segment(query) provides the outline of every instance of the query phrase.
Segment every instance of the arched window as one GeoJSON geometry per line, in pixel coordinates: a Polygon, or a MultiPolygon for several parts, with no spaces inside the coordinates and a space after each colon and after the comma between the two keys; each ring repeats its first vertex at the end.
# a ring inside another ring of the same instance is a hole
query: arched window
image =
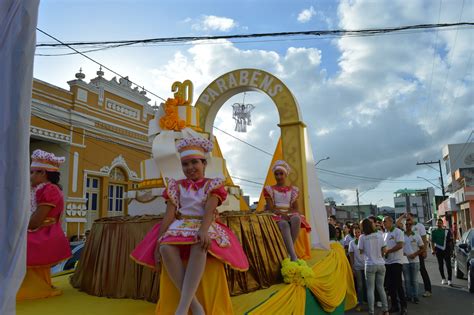
{"type": "Polygon", "coordinates": [[[126,190],[126,175],[122,169],[118,167],[111,170],[109,177],[108,196],[108,216],[120,216],[124,214],[125,209],[124,194],[126,190]]]}

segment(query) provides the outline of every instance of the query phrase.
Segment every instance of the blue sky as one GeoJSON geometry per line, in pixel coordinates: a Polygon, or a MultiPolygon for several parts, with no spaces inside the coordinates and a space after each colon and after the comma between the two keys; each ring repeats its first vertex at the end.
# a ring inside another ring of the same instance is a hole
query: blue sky
{"type": "MultiPolygon", "coordinates": [[[[436,160],[440,158],[443,144],[464,142],[471,130],[473,109],[472,72],[473,30],[467,29],[435,32],[422,32],[374,37],[334,38],[303,40],[258,41],[250,43],[233,43],[226,41],[215,43],[123,48],[90,53],[92,57],[159,95],[170,97],[170,83],[190,78],[195,84],[195,95],[199,95],[205,85],[221,74],[234,69],[246,67],[260,68],[274,73],[288,85],[298,99],[310,136],[316,160],[330,155],[330,160],[321,162],[320,167],[333,171],[379,178],[388,178],[393,181],[363,181],[320,172],[324,194],[335,198],[338,203],[354,203],[356,187],[364,193],[361,202],[393,207],[393,192],[400,188],[425,188],[430,185],[416,176],[423,176],[437,183],[438,174],[432,169],[415,165],[418,160],[436,160]]],[[[38,27],[65,41],[131,39],[155,37],[189,36],[334,29],[357,29],[441,22],[474,21],[473,1],[395,1],[344,0],[338,1],[45,1],[40,4],[38,27]]],[[[249,93],[247,100],[258,106],[254,111],[254,123],[247,134],[234,134],[230,110],[231,102],[242,99],[238,95],[222,108],[215,125],[268,151],[273,151],[279,134],[277,113],[267,97],[257,93],[249,93]]],[[[232,174],[258,182],[265,176],[270,158],[216,131],[232,174]]],[[[88,79],[94,78],[97,66],[80,56],[42,57],[36,56],[35,61],[35,77],[64,88],[81,66],[88,79]]],[[[239,182],[254,199],[261,189],[257,184],[239,182]]],[[[37,53],[63,53],[68,49],[40,49],[37,53]]],[[[51,42],[48,38],[38,34],[38,42],[51,42]]],[[[105,71],[108,79],[114,75],[105,71]]]]}

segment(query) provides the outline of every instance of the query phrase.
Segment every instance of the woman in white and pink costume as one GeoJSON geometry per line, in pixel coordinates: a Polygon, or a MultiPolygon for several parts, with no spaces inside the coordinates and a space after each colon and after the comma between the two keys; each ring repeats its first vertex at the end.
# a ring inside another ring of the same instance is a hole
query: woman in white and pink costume
{"type": "Polygon", "coordinates": [[[311,228],[299,211],[297,201],[299,194],[299,189],[295,186],[290,186],[286,185],[286,179],[291,170],[290,166],[284,160],[277,160],[272,167],[272,170],[276,181],[276,185],[270,186],[265,186],[264,191],[264,195],[267,209],[273,213],[273,218],[277,223],[279,227],[286,247],[292,261],[296,261],[297,257],[294,245],[298,237],[301,227],[308,229],[311,228]]]}
{"type": "MultiPolygon", "coordinates": [[[[238,239],[229,228],[215,220],[216,208],[226,199],[227,195],[223,179],[217,178],[212,179],[204,177],[205,169],[207,165],[206,153],[212,151],[213,145],[208,139],[194,137],[181,139],[176,146],[180,154],[182,169],[186,179],[179,180],[169,179],[163,196],[167,203],[167,207],[164,219],[153,228],[130,255],[138,263],[152,267],[156,267],[161,260],[173,284],[180,293],[179,302],[174,313],[180,315],[188,314],[189,309],[194,314],[209,314],[214,311],[205,308],[197,298],[195,294],[205,269],[207,256],[211,255],[232,268],[241,271],[246,271],[249,267],[248,260],[238,239]],[[186,266],[182,260],[187,260],[186,266]]],[[[230,302],[230,296],[222,298],[230,302]]],[[[160,291],[168,289],[160,286],[160,291]]]]}

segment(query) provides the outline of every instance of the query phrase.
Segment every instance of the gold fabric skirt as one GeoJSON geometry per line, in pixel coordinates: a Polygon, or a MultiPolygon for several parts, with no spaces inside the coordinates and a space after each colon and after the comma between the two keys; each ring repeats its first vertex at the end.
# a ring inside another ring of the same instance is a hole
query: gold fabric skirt
{"type": "MultiPolygon", "coordinates": [[[[156,303],[159,297],[160,273],[146,267],[136,264],[129,256],[132,251],[154,225],[161,220],[161,216],[136,216],[134,217],[119,217],[103,218],[96,221],[93,226],[77,268],[70,281],[73,287],[92,295],[114,298],[122,298],[145,299],[156,303]]],[[[249,270],[245,272],[236,271],[226,267],[227,284],[231,295],[237,295],[268,287],[274,284],[283,282],[280,272],[280,262],[288,256],[280,232],[271,215],[266,213],[256,214],[251,214],[247,212],[230,212],[221,214],[220,220],[230,228],[238,238],[248,258],[250,266],[249,270]]]]}
{"type": "Polygon", "coordinates": [[[52,286],[51,277],[51,266],[45,266],[41,267],[28,267],[26,271],[25,277],[19,290],[16,297],[17,301],[47,298],[60,295],[62,294],[62,291],[52,286]]]}

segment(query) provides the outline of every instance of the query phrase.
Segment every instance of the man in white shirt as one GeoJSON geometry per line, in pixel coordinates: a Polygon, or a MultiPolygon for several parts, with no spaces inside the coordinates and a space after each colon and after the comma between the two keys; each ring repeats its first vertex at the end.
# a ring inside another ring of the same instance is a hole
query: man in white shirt
{"type": "Polygon", "coordinates": [[[385,228],[384,239],[386,250],[385,255],[386,277],[389,294],[391,298],[391,307],[389,313],[400,312],[399,302],[401,307],[401,314],[403,315],[407,314],[407,304],[403,287],[402,278],[402,266],[404,259],[403,246],[404,248],[404,235],[402,231],[394,226],[393,220],[389,215],[383,218],[383,224],[385,228]]]}
{"type": "Polygon", "coordinates": [[[404,246],[404,253],[408,259],[408,263],[403,265],[403,273],[405,281],[405,285],[407,298],[417,304],[419,303],[418,294],[418,282],[417,278],[419,270],[419,256],[424,250],[424,244],[422,239],[420,235],[412,230],[413,223],[409,220],[407,220],[405,225],[404,246]]]}
{"type": "Polygon", "coordinates": [[[364,273],[365,265],[365,255],[360,252],[358,245],[359,238],[361,234],[360,228],[357,225],[353,230],[355,238],[349,242],[348,249],[350,261],[356,281],[356,283],[358,302],[357,311],[361,311],[361,304],[364,299],[364,291],[365,277],[364,273]]]}
{"type": "Polygon", "coordinates": [[[348,250],[350,242],[354,240],[354,234],[353,227],[351,226],[349,226],[347,231],[348,231],[344,238],[343,243],[344,249],[345,247],[346,252],[348,252],[348,250]]]}
{"type": "Polygon", "coordinates": [[[424,244],[424,249],[419,256],[420,266],[420,271],[423,281],[425,293],[421,296],[425,297],[429,297],[432,295],[432,291],[430,278],[425,266],[425,260],[427,256],[427,251],[428,245],[427,234],[424,225],[419,222],[416,222],[414,215],[411,213],[407,213],[407,222],[412,222],[413,225],[412,228],[415,233],[419,234],[424,244]]]}

